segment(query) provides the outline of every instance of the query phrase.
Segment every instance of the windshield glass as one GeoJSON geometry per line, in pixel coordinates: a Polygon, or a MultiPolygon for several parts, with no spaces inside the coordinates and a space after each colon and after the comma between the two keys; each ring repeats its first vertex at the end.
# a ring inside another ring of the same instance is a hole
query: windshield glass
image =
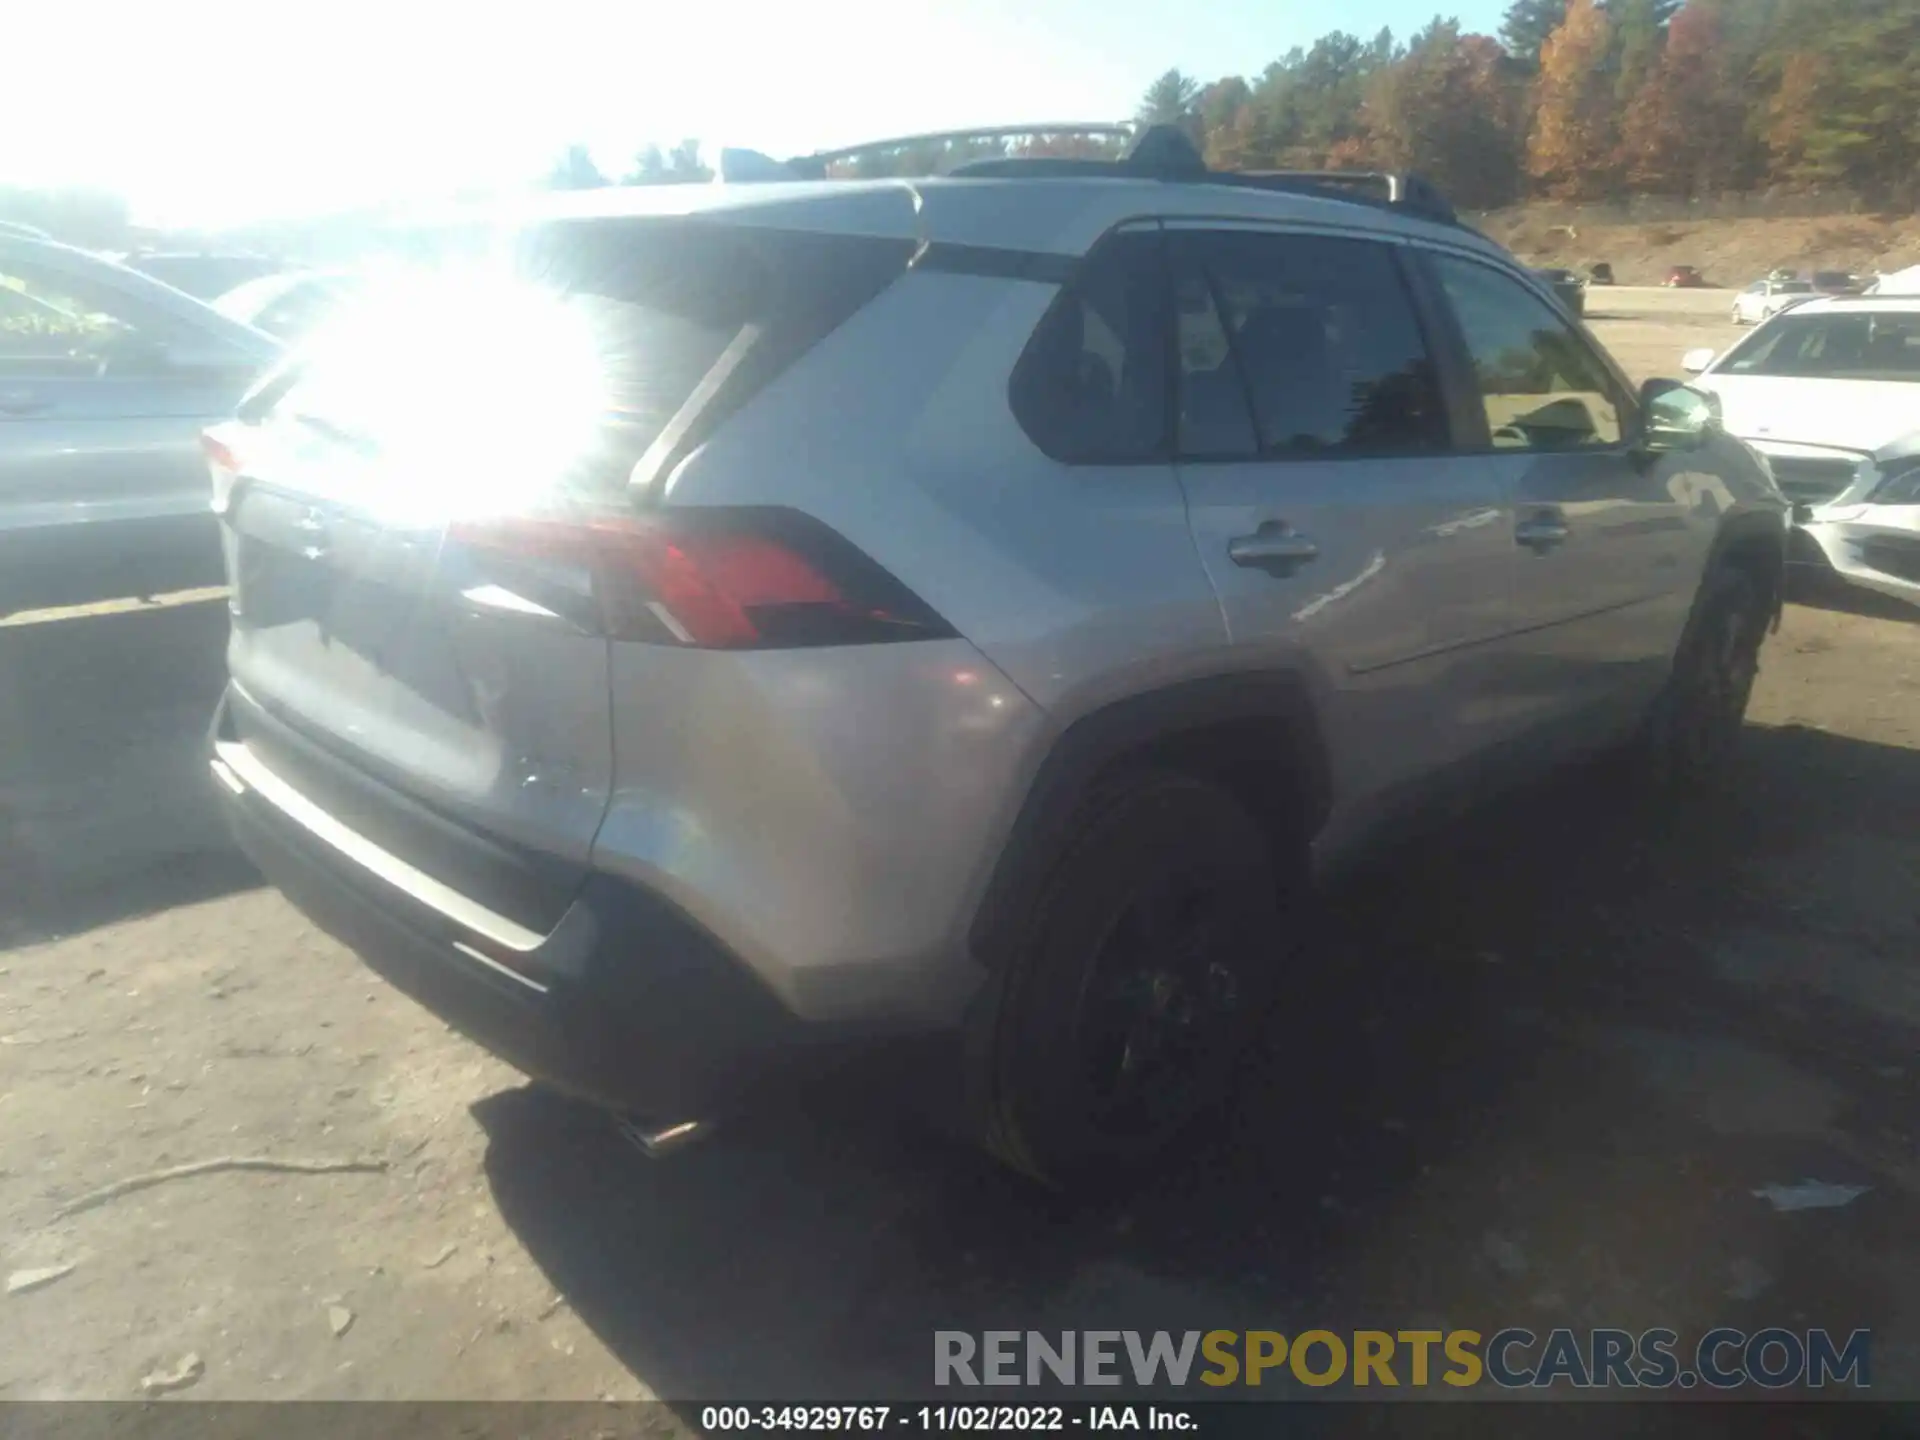
{"type": "Polygon", "coordinates": [[[1797,315],[1778,319],[1733,351],[1720,369],[1725,374],[1920,383],[1920,313],[1875,313],[1852,311],[1811,316],[1797,315]]]}

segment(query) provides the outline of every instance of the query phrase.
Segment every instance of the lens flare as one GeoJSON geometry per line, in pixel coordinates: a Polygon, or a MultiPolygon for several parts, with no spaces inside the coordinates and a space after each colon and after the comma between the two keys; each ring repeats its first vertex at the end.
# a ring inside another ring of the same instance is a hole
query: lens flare
{"type": "Polygon", "coordinates": [[[595,446],[608,405],[606,370],[591,297],[571,295],[530,282],[505,268],[474,264],[450,269],[397,271],[377,278],[316,333],[306,349],[305,378],[293,403],[296,411],[365,442],[368,457],[354,501],[394,523],[430,524],[522,510],[552,500],[568,474],[595,446]]]}

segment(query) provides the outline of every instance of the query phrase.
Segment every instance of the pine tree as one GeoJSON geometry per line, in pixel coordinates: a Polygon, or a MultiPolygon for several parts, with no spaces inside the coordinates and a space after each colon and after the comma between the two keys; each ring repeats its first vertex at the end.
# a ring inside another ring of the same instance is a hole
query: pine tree
{"type": "Polygon", "coordinates": [[[1515,59],[1530,68],[1538,65],[1545,42],[1564,22],[1568,6],[1567,0],[1514,0],[1507,11],[1501,28],[1500,37],[1508,52],[1515,59]]]}

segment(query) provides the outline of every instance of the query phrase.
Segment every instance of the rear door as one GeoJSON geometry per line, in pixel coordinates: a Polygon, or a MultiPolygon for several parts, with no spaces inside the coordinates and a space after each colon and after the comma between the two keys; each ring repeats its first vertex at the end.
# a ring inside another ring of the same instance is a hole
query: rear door
{"type": "Polygon", "coordinates": [[[1476,393],[1478,433],[1465,442],[1477,468],[1498,483],[1511,502],[1513,519],[1501,540],[1512,567],[1512,666],[1502,668],[1499,703],[1516,731],[1560,720],[1601,724],[1637,714],[1661,682],[1691,602],[1706,528],[1687,523],[1693,505],[1712,503],[1712,490],[1689,477],[1689,455],[1646,455],[1635,448],[1637,410],[1622,378],[1578,329],[1518,278],[1493,264],[1465,256],[1430,252],[1422,257],[1453,324],[1476,393]]]}
{"type": "Polygon", "coordinates": [[[1324,689],[1337,792],[1343,801],[1364,801],[1430,775],[1478,745],[1473,707],[1479,660],[1507,630],[1511,516],[1497,476],[1475,460],[1453,454],[1452,427],[1425,325],[1404,276],[1397,245],[1358,237],[1210,227],[1170,229],[1180,333],[1179,466],[1197,547],[1223,603],[1234,644],[1259,664],[1309,663],[1324,689]]]}
{"type": "Polygon", "coordinates": [[[229,413],[262,361],[262,354],[234,347],[225,337],[116,287],[107,266],[97,276],[0,251],[0,576],[0,606],[8,608],[63,604],[219,581],[219,558],[198,434],[200,427],[229,413]]]}

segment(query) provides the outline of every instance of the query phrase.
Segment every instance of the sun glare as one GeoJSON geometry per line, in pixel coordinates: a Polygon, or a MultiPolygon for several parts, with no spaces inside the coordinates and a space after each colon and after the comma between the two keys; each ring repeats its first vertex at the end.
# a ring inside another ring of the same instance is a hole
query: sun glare
{"type": "Polygon", "coordinates": [[[499,267],[473,265],[444,270],[397,270],[373,282],[311,340],[305,372],[314,377],[298,407],[373,442],[357,501],[394,522],[432,523],[525,508],[546,498],[595,443],[607,406],[606,368],[598,337],[584,305],[499,267]]]}

